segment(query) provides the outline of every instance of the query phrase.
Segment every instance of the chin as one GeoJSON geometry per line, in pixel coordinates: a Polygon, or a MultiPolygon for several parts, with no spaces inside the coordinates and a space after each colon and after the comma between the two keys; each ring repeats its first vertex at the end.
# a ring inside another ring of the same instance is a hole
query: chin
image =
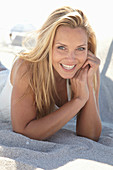
{"type": "Polygon", "coordinates": [[[72,79],[73,78],[75,74],[73,75],[59,75],[64,79],[72,79]]]}

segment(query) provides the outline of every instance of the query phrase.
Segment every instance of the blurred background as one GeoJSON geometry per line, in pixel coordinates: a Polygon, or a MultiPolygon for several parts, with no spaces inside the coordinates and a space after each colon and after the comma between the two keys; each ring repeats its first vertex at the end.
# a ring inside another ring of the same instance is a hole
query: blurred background
{"type": "Polygon", "coordinates": [[[22,48],[22,41],[24,37],[25,37],[27,32],[32,32],[30,31],[37,30],[42,25],[47,18],[50,13],[57,8],[64,6],[70,6],[74,8],[83,10],[83,11],[86,15],[96,34],[97,38],[97,46],[98,44],[97,53],[99,52],[100,58],[103,58],[102,62],[104,63],[105,62],[104,58],[103,54],[107,55],[108,50],[107,52],[106,50],[110,44],[113,37],[113,1],[111,0],[58,0],[0,0],[0,60],[6,67],[10,69],[12,64],[13,59],[17,52],[18,52],[23,49],[22,48]],[[101,50],[103,51],[104,49],[104,53],[102,52],[101,54],[101,50]],[[104,48],[101,47],[104,45],[104,48]]]}

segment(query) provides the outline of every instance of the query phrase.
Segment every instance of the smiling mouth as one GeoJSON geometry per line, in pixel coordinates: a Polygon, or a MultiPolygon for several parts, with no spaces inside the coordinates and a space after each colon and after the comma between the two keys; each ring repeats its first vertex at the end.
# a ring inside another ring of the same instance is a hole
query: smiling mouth
{"type": "Polygon", "coordinates": [[[69,66],[71,65],[60,64],[64,69],[68,70],[72,70],[76,65],[73,65],[69,66]]]}

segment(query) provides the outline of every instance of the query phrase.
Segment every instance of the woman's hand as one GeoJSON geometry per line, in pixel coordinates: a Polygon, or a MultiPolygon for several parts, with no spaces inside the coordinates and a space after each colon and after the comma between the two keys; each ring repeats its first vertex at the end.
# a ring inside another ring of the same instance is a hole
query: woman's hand
{"type": "Polygon", "coordinates": [[[91,51],[88,51],[88,56],[86,61],[84,65],[83,66],[84,69],[87,65],[89,65],[88,76],[88,85],[93,85],[93,82],[94,76],[96,73],[99,67],[100,63],[100,59],[95,56],[91,51]]]}
{"type": "Polygon", "coordinates": [[[86,137],[96,141],[98,141],[102,129],[100,116],[99,113],[99,103],[98,105],[99,89],[100,84],[99,79],[99,69],[100,60],[93,54],[89,51],[88,50],[88,55],[87,59],[82,68],[82,69],[84,68],[85,69],[88,65],[89,67],[87,74],[87,81],[89,93],[89,97],[87,102],[86,103],[82,108],[77,116],[76,133],[77,135],[86,137]],[[95,91],[94,90],[94,77],[96,73],[97,79],[97,85],[95,91]]]}
{"type": "Polygon", "coordinates": [[[88,102],[87,101],[89,97],[89,93],[87,81],[88,71],[89,67],[88,64],[85,68],[81,68],[70,81],[71,81],[71,87],[74,94],[74,98],[78,98],[84,101],[84,102],[88,102]]]}

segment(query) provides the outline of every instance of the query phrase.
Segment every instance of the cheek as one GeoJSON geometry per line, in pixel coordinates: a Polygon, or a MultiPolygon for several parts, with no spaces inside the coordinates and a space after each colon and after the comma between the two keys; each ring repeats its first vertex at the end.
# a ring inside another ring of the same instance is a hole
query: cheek
{"type": "Polygon", "coordinates": [[[54,51],[52,55],[52,61],[55,62],[60,62],[60,61],[62,58],[62,56],[59,52],[55,51],[54,51]]]}
{"type": "Polygon", "coordinates": [[[87,53],[86,53],[83,58],[84,61],[88,60],[87,59],[87,53]]]}
{"type": "Polygon", "coordinates": [[[79,60],[82,64],[83,63],[87,60],[87,52],[83,53],[83,54],[79,56],[79,60]]]}
{"type": "Polygon", "coordinates": [[[52,59],[53,63],[56,57],[56,54],[54,50],[53,49],[52,55],[52,59]]]}
{"type": "Polygon", "coordinates": [[[55,52],[57,51],[53,51],[52,56],[52,64],[55,69],[57,66],[58,61],[59,63],[59,57],[57,53],[55,52]]]}

